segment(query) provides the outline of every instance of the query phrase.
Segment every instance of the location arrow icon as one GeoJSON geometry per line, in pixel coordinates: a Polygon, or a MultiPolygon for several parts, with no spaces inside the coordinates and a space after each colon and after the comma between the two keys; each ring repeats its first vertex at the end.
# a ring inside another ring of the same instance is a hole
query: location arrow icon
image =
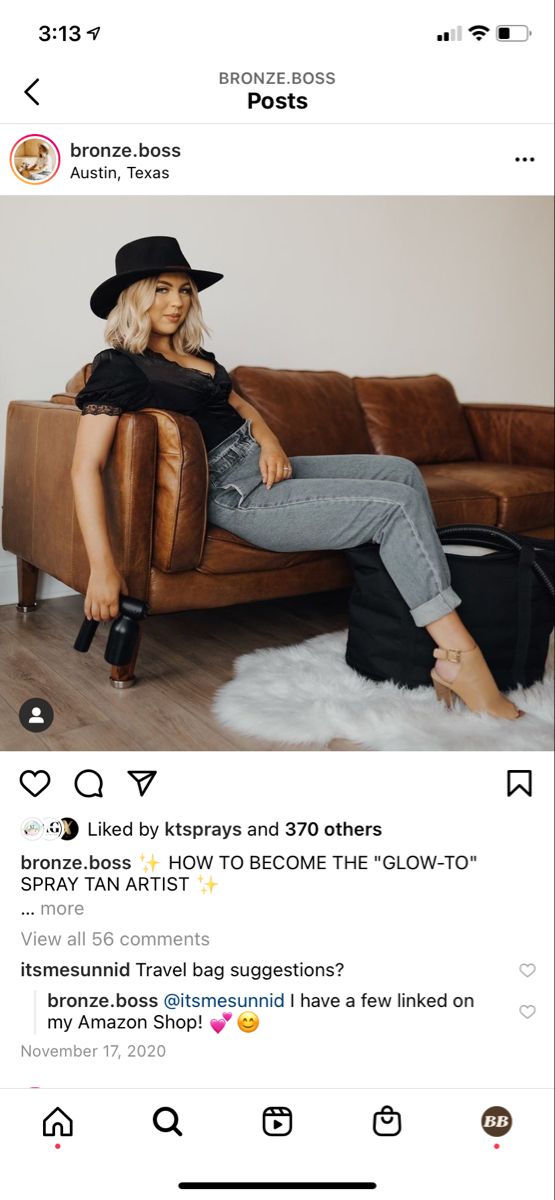
{"type": "Polygon", "coordinates": [[[24,90],[24,94],[36,105],[39,106],[39,101],[35,97],[30,94],[32,90],[39,81],[39,76],[24,90]]]}
{"type": "Polygon", "coordinates": [[[150,785],[157,774],[157,770],[149,771],[133,771],[129,770],[128,773],[138,786],[140,797],[144,796],[150,785]]]}

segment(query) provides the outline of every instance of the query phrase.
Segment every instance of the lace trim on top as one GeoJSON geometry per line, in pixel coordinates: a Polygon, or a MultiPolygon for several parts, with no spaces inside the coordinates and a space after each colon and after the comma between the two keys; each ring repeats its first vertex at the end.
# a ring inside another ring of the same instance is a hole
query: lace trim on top
{"type": "Polygon", "coordinates": [[[91,401],[83,404],[81,409],[82,415],[101,415],[120,416],[122,413],[122,408],[112,404],[101,404],[91,401]]]}

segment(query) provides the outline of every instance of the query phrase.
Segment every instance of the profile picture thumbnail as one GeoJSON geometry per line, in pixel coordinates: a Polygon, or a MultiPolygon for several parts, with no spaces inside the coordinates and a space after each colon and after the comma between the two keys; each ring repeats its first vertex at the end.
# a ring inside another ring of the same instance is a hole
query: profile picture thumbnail
{"type": "Polygon", "coordinates": [[[29,134],[18,140],[12,148],[10,156],[10,164],[14,173],[19,180],[27,184],[39,185],[50,181],[58,171],[60,163],[60,154],[57,146],[50,138],[40,134],[29,134]]]}

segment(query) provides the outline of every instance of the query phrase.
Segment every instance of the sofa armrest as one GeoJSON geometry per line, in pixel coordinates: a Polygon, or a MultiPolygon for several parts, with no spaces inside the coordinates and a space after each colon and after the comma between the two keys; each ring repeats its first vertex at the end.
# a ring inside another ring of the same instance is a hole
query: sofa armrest
{"type": "Polygon", "coordinates": [[[144,409],[156,422],[158,444],[154,512],[152,562],[159,570],[170,573],[192,570],[199,565],[203,553],[207,520],[208,466],[206,450],[198,423],[191,418],[177,413],[151,409],[144,409]]]}
{"type": "MultiPolygon", "coordinates": [[[[14,401],[8,407],[4,490],[3,543],[5,548],[78,591],[85,593],[89,573],[88,560],[75,513],[70,472],[80,413],[74,406],[37,402],[14,401]]],[[[132,595],[147,599],[151,558],[151,541],[156,473],[157,427],[151,416],[138,413],[121,416],[104,476],[108,524],[114,555],[132,595]]]]}
{"type": "Polygon", "coordinates": [[[470,428],[481,460],[491,462],[552,467],[553,463],[554,409],[547,406],[499,404],[465,404],[464,412],[470,428]]]}

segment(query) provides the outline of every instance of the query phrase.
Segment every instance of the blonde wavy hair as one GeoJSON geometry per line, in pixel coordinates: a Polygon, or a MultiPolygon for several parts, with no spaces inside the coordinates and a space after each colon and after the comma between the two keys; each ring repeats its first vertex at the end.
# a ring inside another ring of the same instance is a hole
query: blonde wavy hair
{"type": "MultiPolygon", "coordinates": [[[[149,310],[154,301],[159,276],[143,279],[134,283],[122,291],[115,306],[109,313],[106,324],[105,339],[108,345],[115,349],[125,350],[132,353],[142,353],[147,347],[151,331],[151,322],[149,316],[149,310]]],[[[196,286],[192,279],[187,279],[191,291],[191,304],[185,319],[170,339],[174,350],[178,353],[197,353],[202,344],[203,335],[209,332],[204,322],[196,286]]]]}

